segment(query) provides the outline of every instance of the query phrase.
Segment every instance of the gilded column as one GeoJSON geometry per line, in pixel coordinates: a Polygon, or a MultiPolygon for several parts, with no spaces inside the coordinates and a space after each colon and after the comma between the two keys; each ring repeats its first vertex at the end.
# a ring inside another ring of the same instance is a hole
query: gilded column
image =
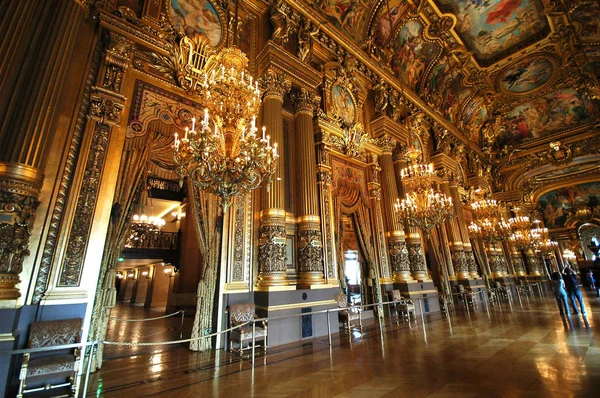
{"type": "Polygon", "coordinates": [[[468,229],[461,200],[460,195],[456,181],[452,180],[450,183],[450,192],[452,200],[453,201],[456,214],[456,221],[463,245],[463,250],[467,269],[471,277],[475,279],[480,278],[474,256],[473,249],[469,236],[468,229]]]}
{"type": "Polygon", "coordinates": [[[460,232],[460,228],[458,224],[458,212],[457,207],[460,207],[460,202],[457,203],[453,197],[450,187],[450,182],[446,175],[443,180],[441,186],[442,193],[448,197],[452,198],[454,210],[454,216],[445,222],[445,226],[448,238],[448,243],[450,248],[452,263],[458,279],[462,280],[469,279],[470,276],[467,262],[463,246],[462,237],[460,232]]]}
{"type": "Polygon", "coordinates": [[[410,271],[410,266],[408,258],[408,250],[406,246],[405,236],[402,222],[397,213],[394,206],[398,199],[398,188],[394,171],[394,166],[392,156],[392,152],[395,141],[385,138],[383,141],[381,138],[379,143],[383,150],[382,154],[379,158],[379,162],[381,169],[381,179],[383,194],[383,209],[386,231],[386,237],[388,245],[388,252],[393,273],[393,282],[404,282],[413,280],[410,271]]]}
{"type": "Polygon", "coordinates": [[[329,159],[330,148],[328,143],[324,142],[323,137],[323,132],[320,130],[317,134],[317,168],[318,188],[320,200],[321,228],[323,236],[323,242],[324,264],[327,281],[329,285],[339,283],[339,279],[337,275],[337,263],[335,249],[333,209],[332,208],[331,190],[332,174],[329,159]]]}
{"type": "Polygon", "coordinates": [[[286,216],[284,194],[285,196],[284,183],[285,185],[284,167],[286,156],[283,146],[283,125],[282,108],[284,97],[291,87],[291,82],[270,70],[259,80],[264,92],[262,111],[262,121],[272,141],[278,143],[280,148],[279,155],[279,163],[272,182],[269,186],[262,190],[259,237],[259,265],[258,286],[265,287],[287,285],[286,256],[286,227],[285,220],[286,216]]]}
{"type": "Polygon", "coordinates": [[[298,224],[297,245],[299,278],[298,285],[306,287],[315,284],[325,284],[323,256],[323,243],[319,211],[319,205],[314,134],[312,121],[315,108],[320,102],[320,97],[314,95],[302,88],[300,92],[291,95],[295,111],[295,139],[296,163],[296,213],[298,217],[298,224]]]}
{"type": "Polygon", "coordinates": [[[0,299],[14,299],[20,296],[19,290],[15,287],[19,280],[24,258],[29,254],[28,245],[49,150],[52,142],[61,90],[69,71],[79,29],[86,13],[85,8],[72,0],[39,1],[33,0],[12,1],[3,6],[0,21],[0,90],[3,94],[0,100],[0,299]]]}
{"type": "MultiPolygon", "coordinates": [[[[406,248],[408,252],[408,259],[412,278],[418,280],[428,280],[429,278],[423,250],[421,242],[421,236],[418,229],[405,224],[404,230],[409,233],[406,237],[406,248]]],[[[397,156],[394,160],[394,169],[397,183],[398,193],[401,200],[405,195],[401,179],[401,170],[407,166],[407,159],[397,156]]]]}

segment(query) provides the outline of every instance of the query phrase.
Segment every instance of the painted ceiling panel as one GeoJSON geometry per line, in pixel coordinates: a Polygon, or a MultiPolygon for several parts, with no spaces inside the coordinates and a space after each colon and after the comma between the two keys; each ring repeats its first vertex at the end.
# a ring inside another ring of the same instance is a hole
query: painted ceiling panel
{"type": "Polygon", "coordinates": [[[541,13],[541,8],[535,0],[438,0],[444,11],[449,11],[457,16],[457,30],[461,38],[478,61],[489,61],[500,55],[510,53],[512,48],[532,39],[548,27],[547,20],[541,13]]]}
{"type": "Polygon", "coordinates": [[[518,106],[508,113],[506,119],[507,123],[505,132],[497,137],[496,146],[500,148],[507,144],[544,137],[553,133],[573,127],[586,122],[590,122],[595,118],[593,105],[589,100],[574,89],[569,88],[556,91],[527,103],[523,105],[518,106]]]}

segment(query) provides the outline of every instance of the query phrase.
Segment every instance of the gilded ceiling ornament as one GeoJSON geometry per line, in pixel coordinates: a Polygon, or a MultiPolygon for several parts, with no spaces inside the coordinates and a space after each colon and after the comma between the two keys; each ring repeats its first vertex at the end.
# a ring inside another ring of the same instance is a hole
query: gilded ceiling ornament
{"type": "Polygon", "coordinates": [[[549,162],[555,166],[568,164],[573,161],[574,156],[573,152],[570,146],[562,146],[561,141],[554,141],[549,144],[550,148],[546,153],[546,156],[549,162]]]}
{"type": "Polygon", "coordinates": [[[169,55],[164,55],[156,53],[151,53],[155,69],[167,77],[173,78],[183,90],[189,93],[200,93],[202,90],[202,81],[203,77],[202,72],[216,54],[207,37],[196,33],[193,37],[183,36],[175,41],[168,41],[167,44],[169,55]]]}
{"type": "Polygon", "coordinates": [[[351,157],[360,157],[364,155],[364,146],[369,140],[368,134],[365,132],[361,123],[356,123],[352,127],[343,130],[343,137],[331,136],[334,145],[335,145],[345,154],[351,157]]]}

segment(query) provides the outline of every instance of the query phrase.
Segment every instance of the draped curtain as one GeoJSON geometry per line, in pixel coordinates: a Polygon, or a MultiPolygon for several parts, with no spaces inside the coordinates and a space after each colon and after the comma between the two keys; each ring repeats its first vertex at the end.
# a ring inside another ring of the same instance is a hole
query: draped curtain
{"type": "Polygon", "coordinates": [[[90,339],[100,341],[93,370],[100,368],[102,364],[103,352],[102,342],[105,338],[111,308],[116,305],[116,295],[115,282],[118,260],[127,240],[133,215],[136,209],[136,202],[145,185],[145,173],[151,147],[145,143],[126,142],[124,152],[122,156],[119,175],[115,192],[114,202],[111,213],[100,271],[94,307],[90,339]]]}
{"type": "Polygon", "coordinates": [[[368,198],[364,198],[361,194],[360,188],[340,181],[337,189],[333,193],[333,201],[335,218],[336,238],[336,247],[338,263],[338,272],[342,287],[345,288],[344,267],[344,257],[342,254],[342,241],[343,231],[342,214],[352,215],[358,242],[362,252],[362,254],[368,265],[369,275],[364,277],[364,279],[372,279],[376,259],[373,244],[373,236],[369,211],[368,198]]]}
{"type": "MultiPolygon", "coordinates": [[[[217,278],[219,266],[222,226],[220,222],[220,203],[217,197],[202,191],[188,180],[188,197],[190,201],[190,206],[200,251],[204,261],[197,292],[197,299],[196,312],[192,330],[191,339],[210,334],[212,330],[213,310],[217,285],[217,278]]],[[[190,341],[190,349],[194,351],[203,351],[211,348],[211,339],[204,339],[190,341]]]]}

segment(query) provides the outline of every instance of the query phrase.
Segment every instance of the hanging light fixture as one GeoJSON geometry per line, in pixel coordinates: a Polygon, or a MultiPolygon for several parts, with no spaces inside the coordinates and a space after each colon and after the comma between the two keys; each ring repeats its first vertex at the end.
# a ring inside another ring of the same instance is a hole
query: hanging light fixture
{"type": "Polygon", "coordinates": [[[495,199],[481,199],[470,203],[474,220],[468,227],[471,237],[475,239],[480,239],[491,244],[495,244],[508,238],[511,232],[511,227],[502,216],[503,208],[495,199]]]}
{"type": "MultiPolygon", "coordinates": [[[[190,43],[188,64],[194,93],[201,99],[204,110],[203,118],[199,121],[194,117],[181,138],[176,132],[174,146],[174,158],[181,181],[187,177],[202,190],[220,197],[222,206],[225,211],[234,196],[242,196],[264,183],[269,185],[275,172],[278,158],[277,143],[272,144],[264,126],[260,132],[256,124],[256,118],[261,102],[261,92],[256,81],[247,70],[248,59],[244,52],[234,46],[224,48],[215,55],[209,42],[201,38],[196,38],[190,43]]],[[[236,1],[236,7],[233,37],[237,38],[237,15],[238,5],[236,1]]]]}
{"type": "Polygon", "coordinates": [[[452,200],[445,195],[434,190],[434,180],[435,172],[432,164],[427,164],[415,163],[401,170],[401,178],[403,186],[407,193],[404,199],[398,201],[395,205],[395,209],[399,214],[410,226],[420,228],[427,236],[431,229],[442,223],[453,215],[453,207],[452,200]]]}
{"type": "Polygon", "coordinates": [[[146,186],[147,195],[141,214],[137,213],[133,215],[130,235],[127,240],[125,247],[138,247],[140,246],[154,235],[159,234],[166,223],[166,221],[160,217],[156,217],[154,214],[153,204],[151,194],[151,188],[146,186]],[[150,209],[151,215],[147,216],[145,211],[148,206],[148,201],[150,204],[150,209]]]}

